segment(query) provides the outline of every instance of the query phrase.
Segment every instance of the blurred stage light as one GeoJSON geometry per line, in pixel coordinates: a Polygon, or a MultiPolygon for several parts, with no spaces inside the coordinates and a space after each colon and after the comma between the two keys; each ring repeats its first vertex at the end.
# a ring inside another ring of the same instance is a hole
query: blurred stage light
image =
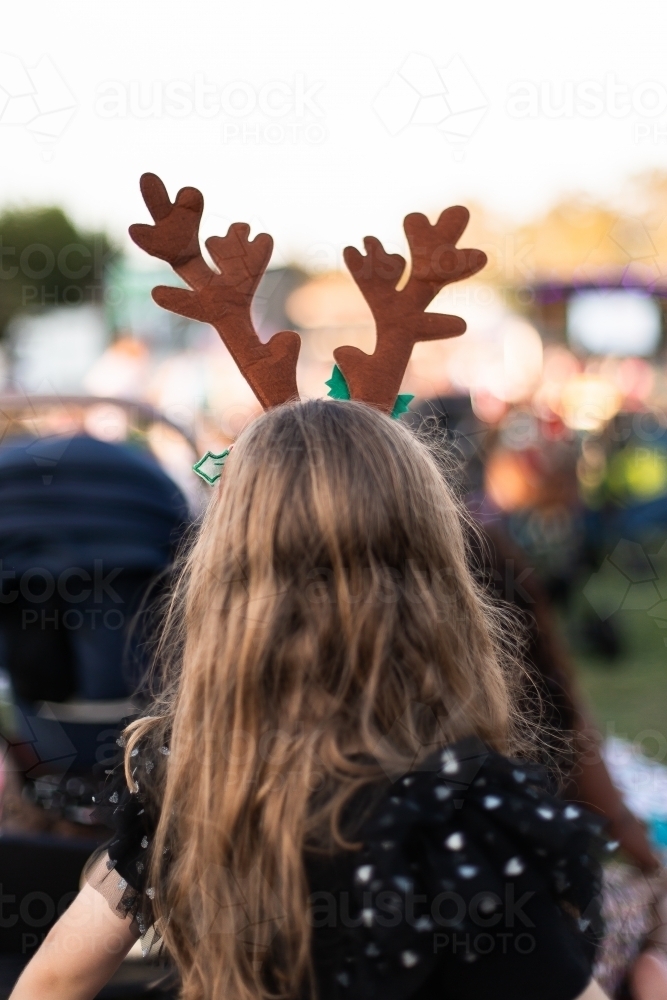
{"type": "Polygon", "coordinates": [[[597,432],[620,411],[622,396],[615,384],[607,379],[592,374],[582,374],[574,377],[564,386],[560,403],[561,416],[566,426],[574,430],[593,432],[597,432]]]}
{"type": "Polygon", "coordinates": [[[649,356],[655,353],[659,345],[661,333],[661,319],[659,305],[650,294],[638,289],[597,289],[576,291],[567,302],[567,337],[572,346],[594,354],[613,354],[619,356],[649,356]]]}

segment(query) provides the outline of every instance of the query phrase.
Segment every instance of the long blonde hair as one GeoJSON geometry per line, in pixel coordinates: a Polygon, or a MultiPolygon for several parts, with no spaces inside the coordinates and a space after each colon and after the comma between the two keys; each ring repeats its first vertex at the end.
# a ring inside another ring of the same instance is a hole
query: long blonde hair
{"type": "Polygon", "coordinates": [[[296,997],[313,986],[303,847],[334,850],[345,843],[339,824],[342,805],[362,783],[412,768],[436,747],[473,733],[503,752],[515,748],[516,731],[511,690],[511,660],[502,621],[481,595],[468,566],[459,509],[431,452],[408,429],[364,404],[320,400],[276,408],[255,421],[238,439],[187,559],[169,610],[159,657],[168,677],[149,717],[136,721],[127,731],[126,767],[129,776],[136,746],[170,747],[159,786],[160,818],[154,840],[149,882],[156,890],[154,906],[167,949],[180,968],[184,1000],[257,1000],[270,996],[296,997]]]}

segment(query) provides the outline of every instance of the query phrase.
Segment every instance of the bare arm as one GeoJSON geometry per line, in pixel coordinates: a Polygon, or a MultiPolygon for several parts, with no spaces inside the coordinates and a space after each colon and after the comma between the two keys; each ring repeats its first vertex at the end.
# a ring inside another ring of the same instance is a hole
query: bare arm
{"type": "MultiPolygon", "coordinates": [[[[105,899],[89,885],[85,885],[77,897],[50,932],[44,942],[19,979],[9,1000],[76,1000],[92,1000],[112,976],[137,939],[130,918],[123,920],[113,913],[105,899]]],[[[576,1000],[609,1000],[594,980],[576,1000]]]]}
{"type": "Polygon", "coordinates": [[[577,714],[576,750],[578,754],[574,796],[583,804],[604,815],[609,821],[608,834],[611,840],[618,840],[622,848],[643,871],[650,873],[658,871],[662,864],[651,845],[645,825],[627,808],[619,791],[614,784],[602,756],[600,736],[585,707],[579,704],[577,714]]]}
{"type": "Polygon", "coordinates": [[[609,1000],[607,995],[593,979],[586,990],[580,996],[577,1000],[609,1000]]]}
{"type": "Polygon", "coordinates": [[[113,912],[102,895],[89,885],[85,885],[77,897],[54,926],[18,981],[9,1000],[79,1000],[92,1000],[114,973],[136,940],[131,918],[122,919],[113,912]]]}

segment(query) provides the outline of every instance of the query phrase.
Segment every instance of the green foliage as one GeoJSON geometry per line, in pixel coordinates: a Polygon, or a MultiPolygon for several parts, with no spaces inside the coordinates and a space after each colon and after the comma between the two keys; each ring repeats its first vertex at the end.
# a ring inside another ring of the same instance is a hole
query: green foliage
{"type": "Polygon", "coordinates": [[[9,322],[16,314],[36,311],[58,304],[76,305],[85,302],[102,302],[104,272],[118,253],[103,233],[89,233],[79,230],[59,207],[6,210],[0,217],[0,336],[4,335],[9,322]]]}

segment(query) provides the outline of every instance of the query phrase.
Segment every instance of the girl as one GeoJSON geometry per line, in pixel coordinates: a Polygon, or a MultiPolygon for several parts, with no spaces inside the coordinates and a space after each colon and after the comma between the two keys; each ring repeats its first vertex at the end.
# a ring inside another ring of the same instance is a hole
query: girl
{"type": "Polygon", "coordinates": [[[88,872],[88,882],[23,974],[11,1000],[86,1000],[95,996],[139,935],[152,926],[179,970],[185,1000],[261,1000],[268,997],[401,1000],[438,998],[550,1000],[603,997],[590,975],[597,935],[599,825],[593,817],[550,796],[538,769],[511,759],[525,743],[514,703],[513,637],[477,588],[467,562],[460,517],[436,459],[408,429],[364,403],[318,400],[272,408],[239,436],[189,557],[169,613],[160,653],[168,677],[150,715],[133,723],[125,733],[124,774],[104,793],[115,808],[116,835],[88,872]]]}

